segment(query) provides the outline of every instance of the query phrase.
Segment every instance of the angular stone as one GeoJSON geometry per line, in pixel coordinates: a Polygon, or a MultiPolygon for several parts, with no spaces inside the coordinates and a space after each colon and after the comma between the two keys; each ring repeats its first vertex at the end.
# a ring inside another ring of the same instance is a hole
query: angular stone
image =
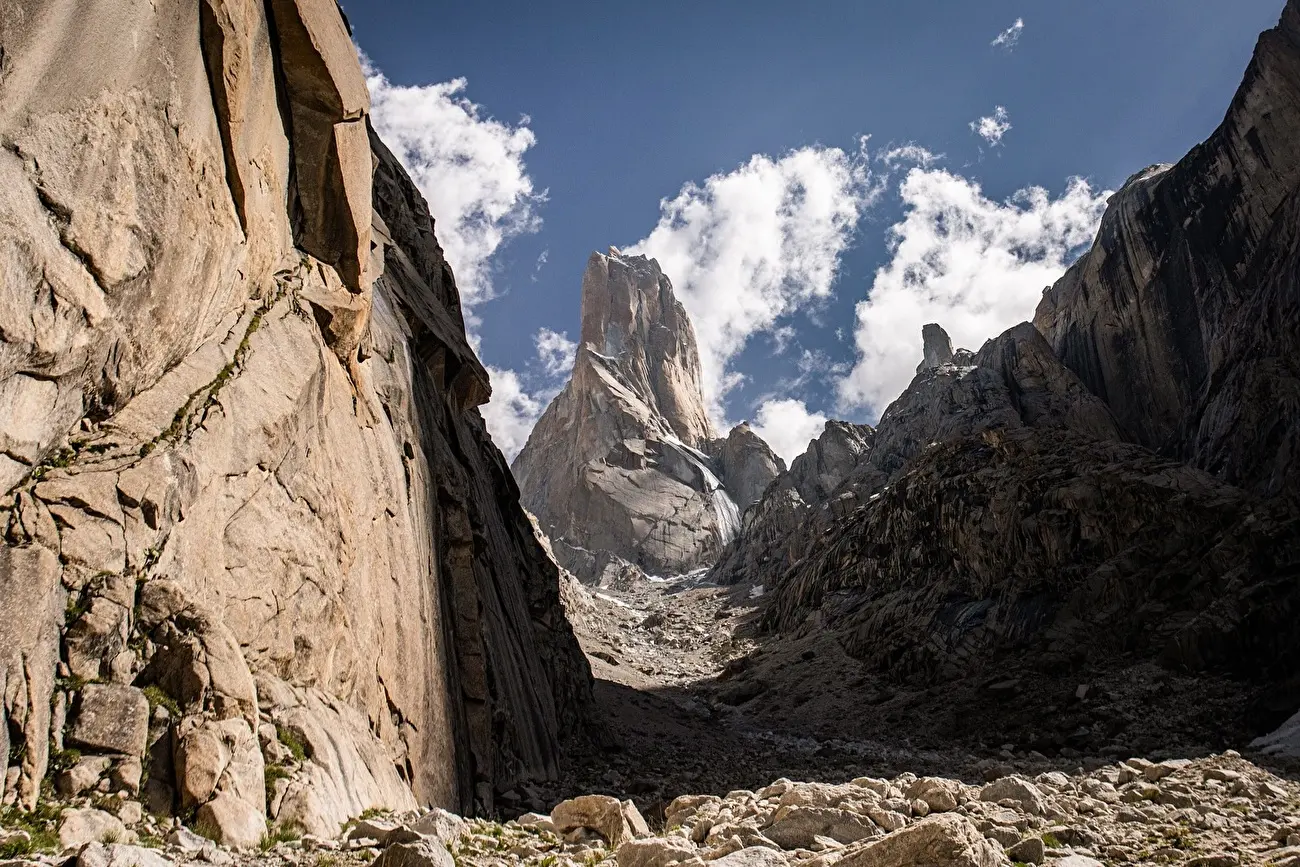
{"type": "Polygon", "coordinates": [[[986,841],[966,818],[955,814],[946,813],[924,819],[882,838],[853,846],[845,850],[843,858],[838,862],[842,867],[909,867],[920,864],[936,867],[997,867],[1008,863],[1005,856],[995,847],[986,841]]]}
{"type": "Polygon", "coordinates": [[[174,862],[154,850],[138,846],[122,844],[105,845],[95,841],[83,848],[77,858],[76,867],[172,867],[174,862]]]}
{"type": "Polygon", "coordinates": [[[452,856],[442,844],[432,840],[422,840],[417,842],[392,845],[385,849],[373,863],[373,867],[455,867],[455,861],[452,856]]]}
{"type": "Polygon", "coordinates": [[[997,803],[1008,799],[1020,802],[1026,811],[1035,815],[1042,815],[1048,806],[1041,791],[1031,783],[1018,777],[1008,776],[988,784],[981,790],[979,797],[982,801],[997,803]]]}
{"type": "Polygon", "coordinates": [[[616,857],[618,867],[667,867],[695,857],[697,849],[690,841],[677,837],[628,840],[618,847],[616,857]]]}
{"type": "Polygon", "coordinates": [[[906,797],[914,799],[919,799],[926,804],[930,812],[948,812],[956,809],[958,805],[957,794],[960,786],[953,781],[940,778],[923,777],[912,783],[906,790],[906,797]]]}
{"type": "Polygon", "coordinates": [[[257,846],[267,834],[267,825],[263,807],[256,805],[231,793],[222,792],[198,808],[194,825],[218,844],[238,849],[245,849],[257,846]]]}
{"type": "Polygon", "coordinates": [[[71,743],[89,748],[138,758],[143,756],[148,738],[149,704],[142,691],[136,688],[117,684],[87,684],[81,691],[76,701],[68,738],[71,743]]]}
{"type": "Polygon", "coordinates": [[[460,839],[465,834],[469,832],[469,826],[461,817],[440,808],[435,807],[408,825],[412,831],[425,836],[431,837],[448,846],[460,839]]]}
{"type": "Polygon", "coordinates": [[[874,824],[869,818],[844,810],[826,807],[785,807],[776,812],[773,823],[762,829],[762,834],[784,849],[789,850],[811,848],[816,837],[827,837],[841,843],[851,843],[879,834],[874,824]]]}
{"type": "Polygon", "coordinates": [[[716,867],[788,867],[790,862],[784,853],[763,847],[748,847],[708,862],[716,867]]]}
{"type": "Polygon", "coordinates": [[[616,849],[628,840],[650,835],[645,822],[631,802],[621,802],[616,798],[600,795],[587,795],[561,802],[551,811],[551,820],[561,835],[579,828],[587,828],[601,835],[611,847],[616,849]]]}
{"type": "Polygon", "coordinates": [[[64,797],[73,797],[95,787],[104,773],[108,771],[112,764],[112,759],[105,756],[89,756],[83,758],[71,768],[62,772],[56,777],[55,784],[56,791],[64,797]]]}
{"type": "Polygon", "coordinates": [[[1033,864],[1041,864],[1045,856],[1045,845],[1040,837],[1029,837],[1007,848],[1007,855],[1012,861],[1033,864]]]}
{"type": "Polygon", "coordinates": [[[106,843],[116,843],[126,839],[126,828],[117,817],[97,809],[70,809],[63,812],[58,832],[60,847],[65,851],[95,842],[106,843]]]}

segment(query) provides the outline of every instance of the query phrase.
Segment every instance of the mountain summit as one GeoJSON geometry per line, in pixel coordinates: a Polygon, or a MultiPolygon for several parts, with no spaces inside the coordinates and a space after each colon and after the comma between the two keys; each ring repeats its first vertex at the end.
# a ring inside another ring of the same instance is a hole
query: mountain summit
{"type": "Polygon", "coordinates": [[[784,466],[747,426],[738,426],[727,440],[716,439],[704,404],[697,343],[691,322],[656,260],[623,254],[613,247],[608,254],[592,253],[583,278],[581,342],[570,381],[543,414],[513,466],[525,503],[552,539],[558,560],[585,581],[596,581],[633,568],[652,573],[676,574],[709,564],[739,529],[740,512],[749,502],[738,502],[734,487],[754,499],[784,466]]]}

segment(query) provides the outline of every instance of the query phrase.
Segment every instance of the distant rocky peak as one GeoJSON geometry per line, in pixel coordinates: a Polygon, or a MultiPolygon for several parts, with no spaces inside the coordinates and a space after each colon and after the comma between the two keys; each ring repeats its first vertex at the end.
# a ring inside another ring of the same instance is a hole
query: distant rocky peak
{"type": "Polygon", "coordinates": [[[972,366],[975,353],[965,349],[958,349],[954,351],[950,337],[943,327],[935,323],[930,323],[923,326],[922,332],[923,348],[923,360],[917,369],[917,373],[935,370],[947,364],[953,364],[959,366],[972,366]]]}
{"type": "Polygon", "coordinates": [[[924,356],[922,364],[923,369],[935,369],[943,364],[951,362],[953,357],[953,352],[951,340],[948,334],[939,324],[931,323],[923,326],[922,335],[924,347],[924,356]]]}
{"type": "Polygon", "coordinates": [[[715,436],[706,411],[702,390],[698,347],[691,322],[656,260],[640,255],[626,255],[611,246],[608,254],[591,253],[582,282],[580,365],[585,353],[593,353],[616,368],[619,379],[655,412],[682,441],[697,448],[715,436]]]}

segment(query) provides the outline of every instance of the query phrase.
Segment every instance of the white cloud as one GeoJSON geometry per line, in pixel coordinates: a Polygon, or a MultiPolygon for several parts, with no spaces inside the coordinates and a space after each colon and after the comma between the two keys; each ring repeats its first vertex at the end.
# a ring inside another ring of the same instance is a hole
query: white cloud
{"type": "Polygon", "coordinates": [[[1043,289],[1059,278],[1079,249],[1093,238],[1109,192],[1095,193],[1085,181],[1072,179],[1064,193],[1055,199],[1038,186],[1022,190],[1003,203],[987,199],[977,183],[945,171],[918,169],[911,170],[900,187],[905,217],[890,229],[891,260],[877,271],[867,298],[857,305],[855,339],[859,358],[852,371],[838,385],[841,410],[867,409],[876,415],[910,383],[921,357],[921,327],[928,322],[938,322],[947,329],[955,345],[977,350],[985,340],[1032,316],[1043,289]]]}
{"type": "Polygon", "coordinates": [[[992,146],[1000,145],[1003,137],[1012,127],[1009,121],[1009,116],[1006,108],[1002,106],[996,106],[993,116],[981,117],[969,124],[970,129],[992,146]]]}
{"type": "Polygon", "coordinates": [[[997,48],[1003,48],[1009,51],[1013,50],[1019,41],[1025,26],[1022,18],[1017,18],[1011,26],[1001,32],[990,44],[997,48]]]}
{"type": "MultiPolygon", "coordinates": [[[[524,163],[524,155],[536,140],[526,116],[514,125],[496,120],[463,95],[468,83],[463,78],[425,86],[394,85],[362,55],[372,102],[371,119],[378,134],[399,159],[427,201],[436,223],[437,236],[456,275],[471,345],[479,349],[476,306],[495,297],[491,259],[510,238],[539,230],[542,221],[535,211],[546,195],[537,191],[524,163]]],[[[565,362],[567,336],[544,329],[536,335],[540,371],[519,372],[488,366],[494,396],[482,411],[495,442],[510,459],[518,452],[551,396],[557,392],[554,367],[565,362]]],[[[539,256],[532,276],[534,281],[548,254],[544,250],[539,256]]]]}
{"type": "Polygon", "coordinates": [[[914,143],[909,143],[904,145],[889,148],[877,154],[875,158],[892,170],[902,164],[918,165],[926,168],[943,159],[943,154],[936,154],[925,148],[914,143]]]}
{"type": "Polygon", "coordinates": [[[462,302],[467,311],[494,296],[490,259],[511,237],[535,231],[541,226],[535,207],[546,195],[537,191],[523,161],[524,154],[536,141],[526,116],[513,126],[486,115],[483,107],[461,96],[467,85],[465,78],[424,86],[395,85],[362,56],[372,101],[371,119],[377,132],[402,163],[427,200],[437,224],[437,236],[455,272],[462,302]]]}
{"type": "Polygon", "coordinates": [[[797,333],[794,327],[788,325],[773,329],[769,334],[773,345],[773,355],[783,355],[787,350],[791,342],[795,340],[797,333]]]}
{"type": "Polygon", "coordinates": [[[547,328],[541,328],[534,337],[538,358],[547,374],[553,377],[567,376],[572,370],[577,347],[576,343],[568,339],[567,333],[554,331],[547,328]]]}
{"type": "Polygon", "coordinates": [[[487,366],[494,392],[490,402],[481,410],[495,443],[505,455],[508,461],[512,461],[525,444],[532,429],[553,398],[560,392],[572,371],[577,345],[564,333],[542,327],[533,337],[537,360],[520,371],[487,366]]]}
{"type": "Polygon", "coordinates": [[[827,417],[819,413],[811,413],[804,402],[793,399],[773,399],[762,403],[750,427],[779,455],[786,461],[787,465],[806,450],[810,441],[820,435],[827,421],[827,417]]]}
{"type": "Polygon", "coordinates": [[[840,260],[862,213],[877,191],[866,165],[865,147],[855,155],[836,148],[813,146],[792,151],[778,159],[758,154],[730,173],[714,175],[700,185],[688,182],[674,198],[660,201],[661,219],[648,237],[624,250],[657,258],[691,316],[700,346],[705,395],[714,422],[725,428],[724,397],[742,378],[727,366],[753,334],[772,330],[779,318],[830,297],[840,260]]]}
{"type": "Polygon", "coordinates": [[[532,429],[551,399],[530,394],[515,371],[487,366],[493,392],[490,402],[480,409],[495,444],[504,454],[508,461],[512,461],[525,444],[532,429]]]}

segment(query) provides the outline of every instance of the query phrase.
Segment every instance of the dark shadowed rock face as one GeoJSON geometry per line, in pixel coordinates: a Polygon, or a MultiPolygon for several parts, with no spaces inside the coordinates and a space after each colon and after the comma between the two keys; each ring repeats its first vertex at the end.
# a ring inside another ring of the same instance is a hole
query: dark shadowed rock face
{"type": "MultiPolygon", "coordinates": [[[[814,551],[834,522],[854,512],[934,444],[996,428],[1014,430],[1029,427],[1071,431],[1089,438],[1120,439],[1119,431],[1104,404],[1084,388],[1076,376],[1057,361],[1041,335],[1027,322],[988,342],[975,356],[960,350],[971,363],[959,366],[950,360],[930,369],[924,362],[908,390],[887,408],[876,428],[831,421],[824,432],[769,489],[763,500],[746,513],[741,532],[714,569],[714,577],[723,583],[776,581],[784,570],[814,551]]],[[[926,326],[932,341],[935,328],[947,340],[939,326],[926,326]]]]}
{"type": "Polygon", "coordinates": [[[1112,200],[1093,248],[1043,298],[1034,321],[1057,353],[1091,390],[1106,400],[1123,428],[1139,443],[1206,469],[1230,482],[1267,495],[1300,486],[1300,220],[1300,6],[1288,2],[1279,27],[1262,35],[1244,80],[1220,128],[1176,165],[1153,167],[1134,177],[1112,200]]]}
{"type": "Polygon", "coordinates": [[[701,392],[699,358],[692,325],[657,262],[642,256],[625,256],[612,249],[609,255],[592,253],[582,281],[582,336],[571,379],[539,420],[513,466],[527,508],[535,514],[562,565],[586,582],[620,580],[642,573],[679,574],[710,563],[739,527],[740,509],[776,476],[778,459],[750,429],[738,428],[725,440],[714,440],[701,392]]]}
{"type": "MultiPolygon", "coordinates": [[[[1035,318],[990,341],[971,359],[958,350],[948,362],[943,331],[927,326],[919,375],[879,420],[868,453],[828,497],[840,510],[792,509],[787,474],[774,483],[719,569],[720,577],[764,583],[770,591],[764,624],[782,636],[827,630],[872,672],[912,684],[950,683],[954,694],[968,694],[1020,670],[1070,678],[1154,660],[1179,670],[1227,675],[1271,714],[1295,709],[1294,673],[1278,662],[1300,655],[1300,475],[1300,202],[1300,2],[1291,0],[1279,28],[1265,34],[1223,125],[1180,163],[1142,171],[1112,199],[1092,250],[1046,293],[1035,318]],[[784,549],[773,549],[780,521],[792,528],[784,549]]],[[[1000,711],[970,725],[995,737],[1000,711]]],[[[1246,730],[1243,702],[1236,700],[1232,730],[1246,730]]]]}
{"type": "Polygon", "coordinates": [[[178,713],[147,716],[148,803],[209,817],[222,840],[243,845],[277,823],[328,835],[362,810],[431,804],[490,811],[497,790],[557,772],[561,736],[582,729],[591,676],[560,606],[558,570],[535,538],[506,465],[475,410],[491,393],[486,373],[466,341],[457,292],[424,201],[391,153],[367,131],[368,98],[355,50],[334,2],[206,0],[107,7],[50,1],[32,16],[0,15],[5,80],[0,97],[0,441],[0,675],[5,755],[24,754],[16,795],[27,805],[35,800],[53,741],[111,754],[111,780],[140,780],[146,686],[178,713]],[[301,764],[285,758],[274,729],[292,730],[309,751],[301,764]],[[131,732],[131,750],[103,734],[131,732]],[[226,768],[204,782],[199,768],[226,768]],[[54,679],[61,659],[72,677],[54,679]],[[82,681],[105,684],[77,695],[82,681]]]}

